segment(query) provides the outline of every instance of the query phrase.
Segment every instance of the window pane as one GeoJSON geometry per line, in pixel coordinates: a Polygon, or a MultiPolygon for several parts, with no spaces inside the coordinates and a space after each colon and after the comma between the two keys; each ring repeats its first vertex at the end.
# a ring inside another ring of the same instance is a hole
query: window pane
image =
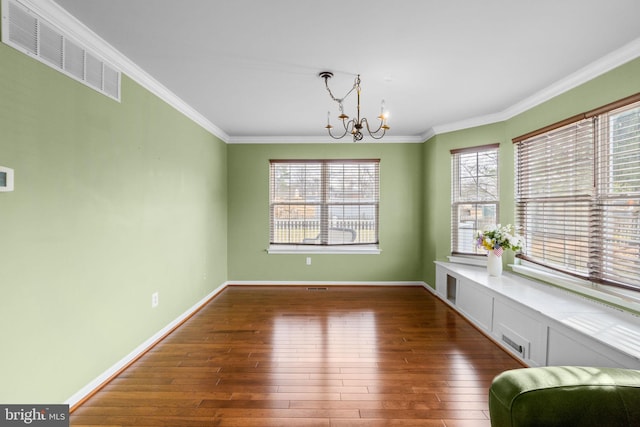
{"type": "Polygon", "coordinates": [[[600,133],[602,142],[600,166],[600,178],[597,201],[597,208],[600,213],[594,235],[602,245],[594,251],[594,276],[600,280],[634,286],[640,288],[640,106],[630,106],[601,117],[603,131],[600,133]]]}
{"type": "Polygon", "coordinates": [[[272,234],[271,241],[274,243],[310,243],[314,244],[319,243],[318,237],[320,233],[319,205],[300,205],[276,204],[273,206],[272,223],[272,234]]]}
{"type": "Polygon", "coordinates": [[[377,210],[375,205],[333,205],[329,207],[329,221],[328,238],[329,244],[369,243],[377,241],[376,229],[377,217],[377,210]]]}
{"type": "Polygon", "coordinates": [[[473,254],[485,254],[485,251],[476,247],[476,241],[474,237],[477,231],[496,224],[497,222],[497,204],[461,204],[457,206],[457,222],[455,222],[453,227],[457,248],[454,252],[473,254]]]}
{"type": "Polygon", "coordinates": [[[640,193],[640,149],[640,107],[616,114],[610,115],[610,142],[611,160],[611,179],[608,191],[614,193],[640,193]]]}
{"type": "Polygon", "coordinates": [[[358,200],[359,201],[376,201],[378,196],[377,185],[377,167],[371,164],[349,163],[344,164],[330,163],[328,166],[329,186],[328,199],[329,202],[341,201],[346,202],[358,200]]]}
{"type": "Polygon", "coordinates": [[[518,142],[516,153],[517,179],[516,207],[518,224],[523,228],[526,243],[524,258],[593,281],[631,288],[640,289],[640,105],[635,103],[518,142]]]}
{"type": "Polygon", "coordinates": [[[569,272],[584,275],[588,275],[588,254],[590,246],[590,240],[588,222],[584,220],[589,217],[590,201],[562,201],[558,202],[550,201],[540,201],[527,203],[523,217],[526,221],[521,225],[526,232],[525,243],[526,241],[525,253],[532,258],[543,260],[550,266],[564,269],[569,272]]]}
{"type": "Polygon", "coordinates": [[[280,161],[272,160],[270,171],[270,238],[272,244],[301,244],[324,245],[359,244],[377,244],[378,238],[379,160],[363,161],[358,160],[280,161]]]}
{"type": "Polygon", "coordinates": [[[486,252],[477,248],[473,237],[477,231],[497,223],[499,193],[498,178],[498,147],[478,147],[476,151],[452,152],[452,231],[451,242],[452,252],[470,254],[483,254],[486,252]]]}

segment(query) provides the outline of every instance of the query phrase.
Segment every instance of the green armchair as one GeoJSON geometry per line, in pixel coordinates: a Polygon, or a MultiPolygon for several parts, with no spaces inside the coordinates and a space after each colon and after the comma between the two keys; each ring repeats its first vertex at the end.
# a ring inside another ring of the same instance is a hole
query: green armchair
{"type": "Polygon", "coordinates": [[[494,378],[489,394],[489,405],[492,427],[605,427],[640,426],[640,371],[627,369],[579,367],[564,366],[516,369],[504,372],[494,378]]]}

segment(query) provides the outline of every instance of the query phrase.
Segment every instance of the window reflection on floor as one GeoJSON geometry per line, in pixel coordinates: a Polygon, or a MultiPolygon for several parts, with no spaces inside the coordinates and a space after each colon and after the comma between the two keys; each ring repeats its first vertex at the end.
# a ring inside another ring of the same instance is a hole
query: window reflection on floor
{"type": "Polygon", "coordinates": [[[328,312],[322,315],[308,315],[295,314],[278,316],[274,322],[272,346],[272,369],[274,380],[299,378],[301,385],[336,386],[345,386],[343,380],[362,378],[363,375],[370,380],[377,376],[378,350],[378,340],[375,313],[368,311],[358,312],[328,312]]]}

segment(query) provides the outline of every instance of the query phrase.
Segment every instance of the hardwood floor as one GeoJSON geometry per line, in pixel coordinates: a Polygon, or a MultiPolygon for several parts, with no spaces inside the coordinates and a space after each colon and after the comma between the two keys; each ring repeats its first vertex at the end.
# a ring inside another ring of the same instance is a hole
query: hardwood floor
{"type": "Polygon", "coordinates": [[[76,410],[71,417],[71,425],[132,426],[330,426],[334,427],[389,426],[489,427],[487,395],[492,378],[502,371],[522,366],[429,292],[419,287],[333,287],[314,289],[303,287],[242,287],[230,286],[193,317],[76,410]]]}

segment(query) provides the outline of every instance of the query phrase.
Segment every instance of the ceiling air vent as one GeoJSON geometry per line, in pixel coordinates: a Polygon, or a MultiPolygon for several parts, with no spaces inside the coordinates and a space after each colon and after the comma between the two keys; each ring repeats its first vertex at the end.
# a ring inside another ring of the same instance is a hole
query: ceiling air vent
{"type": "Polygon", "coordinates": [[[16,0],[3,0],[2,7],[2,40],[5,44],[9,45],[49,66],[113,99],[120,101],[120,72],[101,59],[94,53],[85,48],[79,43],[71,39],[55,26],[45,20],[35,12],[16,0]]]}

